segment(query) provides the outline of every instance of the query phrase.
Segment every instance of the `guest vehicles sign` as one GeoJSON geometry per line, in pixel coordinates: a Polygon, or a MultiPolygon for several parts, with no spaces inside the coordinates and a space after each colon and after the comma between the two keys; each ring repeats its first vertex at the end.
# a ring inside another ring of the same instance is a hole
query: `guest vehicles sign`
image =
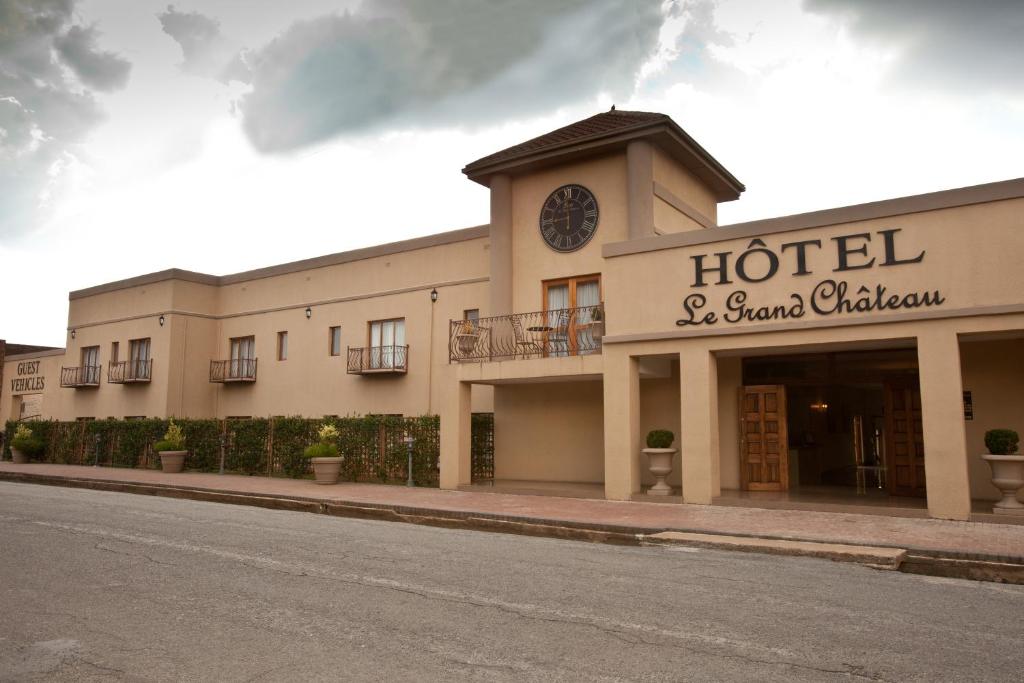
{"type": "Polygon", "coordinates": [[[694,326],[799,319],[811,313],[823,316],[889,311],[939,306],[946,302],[941,290],[899,291],[880,283],[852,283],[837,273],[913,265],[923,262],[927,253],[923,250],[915,254],[901,252],[897,244],[899,229],[884,229],[873,233],[867,232],[835,236],[826,241],[815,239],[786,242],[771,248],[760,238],[753,239],[742,253],[726,251],[690,256],[693,266],[692,289],[729,285],[738,286],[725,297],[723,306],[715,310],[709,309],[707,296],[699,291],[688,294],[683,301],[683,316],[675,322],[680,326],[694,326]],[[830,274],[802,290],[791,292],[784,301],[759,301],[739,283],[759,284],[786,272],[795,278],[816,275],[809,263],[809,254],[831,252],[833,267],[830,274]]]}
{"type": "Polygon", "coordinates": [[[40,360],[19,362],[17,366],[17,376],[11,379],[11,393],[17,393],[40,392],[44,390],[45,386],[45,378],[40,372],[40,360]]]}

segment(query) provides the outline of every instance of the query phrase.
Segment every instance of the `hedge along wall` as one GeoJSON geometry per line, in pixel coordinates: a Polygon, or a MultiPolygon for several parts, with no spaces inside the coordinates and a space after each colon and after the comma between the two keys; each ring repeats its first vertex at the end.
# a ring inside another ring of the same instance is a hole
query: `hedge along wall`
{"type": "MultiPolygon", "coordinates": [[[[222,445],[225,471],[254,475],[304,477],[311,473],[308,462],[303,456],[303,449],[317,440],[317,432],[323,424],[334,424],[340,433],[338,445],[343,456],[342,478],[351,481],[405,482],[408,474],[408,451],[404,440],[407,435],[413,436],[413,477],[418,486],[437,486],[439,475],[439,418],[435,416],[411,417],[369,416],[317,419],[286,417],[228,420],[176,419],[184,433],[189,454],[185,464],[188,469],[209,472],[219,471],[222,445]]],[[[169,423],[161,419],[127,420],[112,419],[76,422],[23,421],[46,446],[38,461],[51,463],[127,467],[159,468],[159,458],[152,450],[153,443],[161,439],[169,423]]],[[[493,417],[489,414],[473,415],[473,473],[493,473],[493,417]]],[[[5,434],[12,435],[18,423],[8,421],[5,434]]],[[[5,438],[3,457],[10,460],[10,450],[5,438]]]]}

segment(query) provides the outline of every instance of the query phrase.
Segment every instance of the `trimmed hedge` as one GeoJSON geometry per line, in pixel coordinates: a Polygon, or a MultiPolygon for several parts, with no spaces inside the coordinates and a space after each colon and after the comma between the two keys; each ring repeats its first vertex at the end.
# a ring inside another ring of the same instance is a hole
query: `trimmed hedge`
{"type": "MultiPolygon", "coordinates": [[[[223,439],[225,471],[252,475],[300,477],[311,476],[310,464],[303,454],[304,449],[318,440],[317,434],[323,423],[333,424],[339,432],[338,447],[343,456],[342,479],[352,481],[402,482],[407,479],[408,449],[404,440],[407,435],[413,436],[413,479],[419,486],[437,486],[439,475],[439,418],[435,416],[409,417],[385,416],[313,419],[296,417],[257,418],[240,420],[174,419],[184,432],[188,454],[186,469],[208,472],[219,471],[223,439]]],[[[111,419],[79,422],[29,421],[25,422],[45,445],[44,453],[33,460],[48,463],[159,468],[159,456],[152,451],[153,444],[163,438],[169,421],[160,419],[126,420],[111,419]]],[[[493,472],[493,418],[473,416],[473,472],[493,472]]],[[[18,422],[7,422],[6,433],[13,434],[18,422]]],[[[4,443],[3,458],[10,459],[9,444],[4,443]]]]}

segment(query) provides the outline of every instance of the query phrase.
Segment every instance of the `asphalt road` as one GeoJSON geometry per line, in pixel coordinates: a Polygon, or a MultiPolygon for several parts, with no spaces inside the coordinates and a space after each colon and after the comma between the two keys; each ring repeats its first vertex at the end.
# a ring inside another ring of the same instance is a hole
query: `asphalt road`
{"type": "Polygon", "coordinates": [[[468,680],[892,680],[1018,681],[1024,668],[1024,587],[907,575],[818,560],[661,548],[622,547],[366,521],[197,502],[0,482],[0,680],[376,680],[399,681],[468,680]]]}

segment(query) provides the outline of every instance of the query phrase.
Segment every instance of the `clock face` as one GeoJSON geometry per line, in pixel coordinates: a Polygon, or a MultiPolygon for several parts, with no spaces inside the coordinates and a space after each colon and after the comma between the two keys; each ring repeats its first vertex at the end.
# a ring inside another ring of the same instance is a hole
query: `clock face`
{"type": "Polygon", "coordinates": [[[570,252],[579,249],[591,239],[596,230],[598,219],[598,205],[592,193],[581,185],[571,184],[557,188],[546,200],[540,213],[540,232],[546,244],[557,251],[570,252]]]}

